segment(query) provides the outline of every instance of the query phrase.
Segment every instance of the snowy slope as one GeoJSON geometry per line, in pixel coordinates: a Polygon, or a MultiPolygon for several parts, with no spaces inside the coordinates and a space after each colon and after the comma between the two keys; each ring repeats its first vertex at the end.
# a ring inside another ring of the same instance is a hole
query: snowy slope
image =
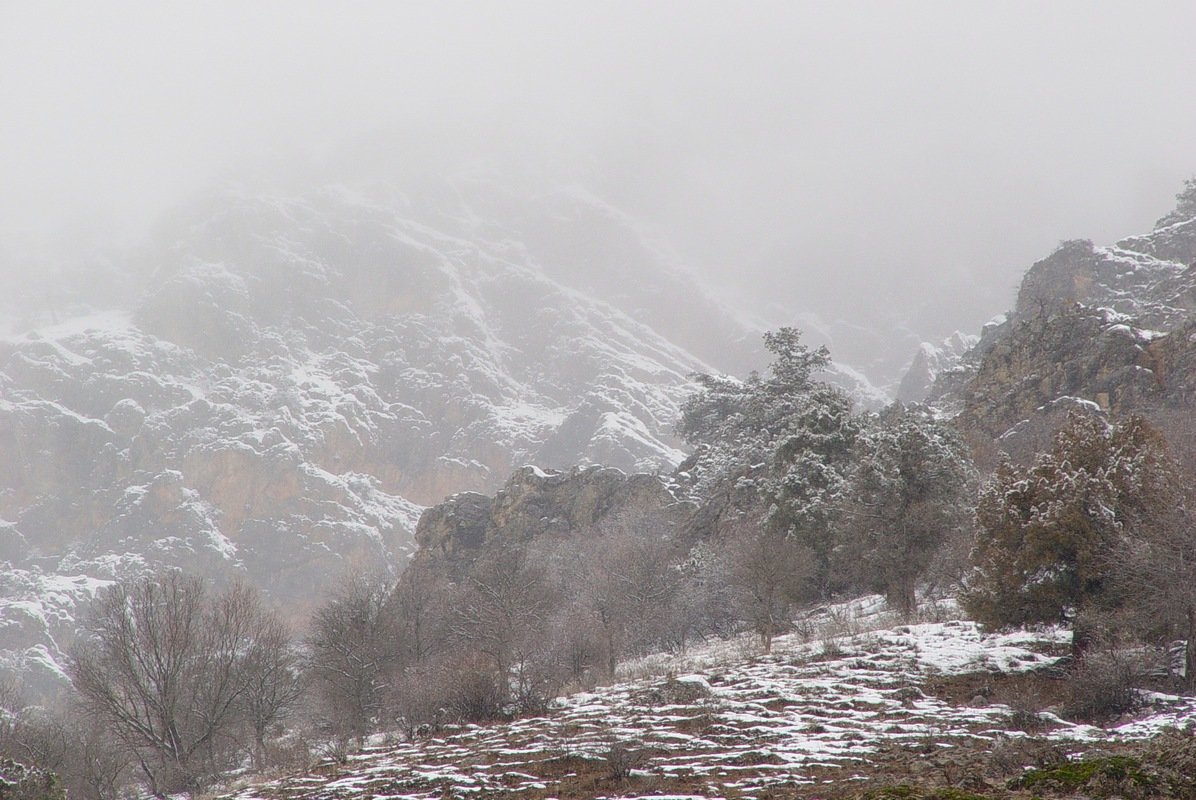
{"type": "MultiPolygon", "coordinates": [[[[1014,710],[1001,704],[956,705],[931,694],[927,684],[954,676],[1024,673],[1051,664],[1071,634],[1058,629],[985,636],[971,622],[951,621],[884,628],[810,642],[794,636],[780,638],[771,656],[745,656],[746,641],[708,645],[672,666],[691,669],[637,680],[563,698],[545,716],[486,727],[465,726],[401,744],[379,742],[342,764],[324,763],[312,772],[236,791],[237,799],[383,797],[422,800],[447,796],[578,796],[761,797],[772,791],[816,786],[884,772],[885,759],[928,760],[921,748],[929,740],[938,753],[990,748],[998,742],[1025,737],[1013,722],[1014,710]],[[627,781],[604,781],[616,742],[635,766],[627,781]]],[[[1043,736],[1063,742],[1122,741],[1149,736],[1166,726],[1181,723],[1193,710],[1191,699],[1161,698],[1155,711],[1109,730],[1075,725],[1045,714],[1043,736]]]]}

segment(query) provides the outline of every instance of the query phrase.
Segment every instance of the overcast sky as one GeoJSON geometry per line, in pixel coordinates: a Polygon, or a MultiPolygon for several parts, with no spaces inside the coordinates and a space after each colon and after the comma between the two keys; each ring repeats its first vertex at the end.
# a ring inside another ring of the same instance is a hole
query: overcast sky
{"type": "Polygon", "coordinates": [[[778,316],[811,309],[863,319],[880,307],[908,308],[930,336],[972,327],[1008,305],[1021,271],[1062,239],[1080,237],[1106,242],[1147,228],[1168,209],[1184,178],[1196,173],[1196,2],[738,2],[536,3],[70,2],[0,0],[0,235],[10,253],[47,238],[137,237],[157,214],[210,182],[272,164],[340,162],[364,141],[393,143],[395,159],[432,141],[457,140],[461,153],[486,156],[487,147],[567,180],[584,179],[663,230],[697,269],[739,294],[770,299],[778,316]]]}

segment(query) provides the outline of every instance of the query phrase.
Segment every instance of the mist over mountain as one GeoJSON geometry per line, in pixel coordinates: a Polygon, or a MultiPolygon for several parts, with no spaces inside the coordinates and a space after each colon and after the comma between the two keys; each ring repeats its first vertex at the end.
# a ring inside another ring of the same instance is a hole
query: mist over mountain
{"type": "Polygon", "coordinates": [[[494,490],[523,462],[557,467],[596,463],[638,472],[672,468],[684,455],[672,430],[691,372],[728,369],[751,358],[754,334],[711,300],[617,210],[576,188],[549,196],[517,197],[489,183],[445,183],[409,195],[387,187],[333,187],[295,195],[252,195],[231,189],[214,192],[178,213],[132,261],[103,264],[101,292],[49,274],[9,306],[15,331],[0,342],[0,441],[6,454],[0,474],[0,546],[6,561],[3,642],[9,664],[54,671],[71,633],[74,610],[101,582],[170,565],[222,580],[244,577],[299,614],[327,583],[348,569],[402,569],[422,507],[464,490],[494,490]]]}

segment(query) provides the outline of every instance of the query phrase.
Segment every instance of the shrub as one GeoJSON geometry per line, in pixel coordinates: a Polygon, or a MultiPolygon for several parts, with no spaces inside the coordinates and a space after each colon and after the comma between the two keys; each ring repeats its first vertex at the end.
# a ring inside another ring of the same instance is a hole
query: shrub
{"type": "Polygon", "coordinates": [[[1080,663],[1069,679],[1062,709],[1064,716],[1075,721],[1103,723],[1141,707],[1141,698],[1134,686],[1138,672],[1127,659],[1114,653],[1092,653],[1080,663]]]}

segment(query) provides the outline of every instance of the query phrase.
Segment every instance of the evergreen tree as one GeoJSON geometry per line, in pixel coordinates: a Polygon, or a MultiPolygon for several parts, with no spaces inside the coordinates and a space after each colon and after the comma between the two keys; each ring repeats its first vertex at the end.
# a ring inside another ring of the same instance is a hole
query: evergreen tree
{"type": "Polygon", "coordinates": [[[927,409],[897,404],[870,418],[856,441],[850,485],[843,508],[845,573],[855,572],[863,585],[885,594],[890,604],[907,615],[916,608],[915,590],[934,555],[948,539],[961,533],[970,522],[974,472],[966,447],[953,428],[934,419],[927,409]]]}
{"type": "Polygon", "coordinates": [[[696,468],[702,475],[698,488],[707,489],[727,480],[752,488],[767,510],[766,524],[810,549],[816,561],[816,583],[826,591],[832,547],[831,525],[846,479],[849,456],[859,427],[851,414],[851,402],[842,391],[814,377],[830,363],[827,349],[811,350],[800,342],[800,331],[790,327],[764,335],[765,347],[775,356],[766,376],[754,372],[744,381],[709,375],[694,376],[703,389],[684,403],[678,431],[689,443],[700,447],[696,468]]]}
{"type": "Polygon", "coordinates": [[[1176,196],[1177,205],[1174,210],[1156,222],[1156,228],[1168,226],[1189,220],[1196,216],[1196,176],[1186,179],[1182,190],[1176,196]]]}
{"type": "MultiPolygon", "coordinates": [[[[1169,510],[1176,475],[1162,436],[1140,417],[1134,416],[1112,426],[1101,416],[1073,412],[1055,437],[1051,451],[1042,455],[1026,470],[1004,462],[980,494],[977,511],[979,537],[973,558],[975,567],[964,596],[965,606],[977,620],[993,626],[1076,620],[1109,604],[1114,573],[1113,556],[1126,537],[1136,537],[1169,510]]],[[[1078,624],[1073,645],[1080,655],[1087,638],[1078,624]]]]}

